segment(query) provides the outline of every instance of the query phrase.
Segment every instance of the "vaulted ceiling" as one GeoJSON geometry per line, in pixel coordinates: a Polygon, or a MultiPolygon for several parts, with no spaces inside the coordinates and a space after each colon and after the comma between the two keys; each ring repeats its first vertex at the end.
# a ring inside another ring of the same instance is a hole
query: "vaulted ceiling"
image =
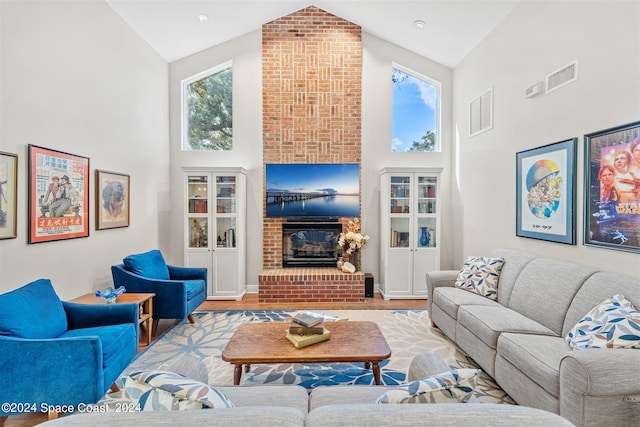
{"type": "Polygon", "coordinates": [[[309,6],[314,6],[361,26],[365,32],[400,46],[451,68],[459,64],[466,55],[515,9],[520,0],[435,0],[412,1],[398,0],[393,1],[375,0],[330,0],[310,2],[305,0],[231,0],[105,0],[108,4],[166,60],[171,62],[261,28],[263,24],[309,6]],[[424,29],[416,28],[415,21],[424,21],[424,29]]]}

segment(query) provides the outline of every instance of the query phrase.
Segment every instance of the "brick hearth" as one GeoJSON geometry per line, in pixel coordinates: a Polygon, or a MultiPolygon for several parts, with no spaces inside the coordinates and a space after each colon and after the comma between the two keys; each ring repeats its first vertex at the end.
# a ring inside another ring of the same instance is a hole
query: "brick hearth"
{"type": "Polygon", "coordinates": [[[259,302],[264,303],[320,302],[364,302],[364,273],[360,272],[352,274],[343,273],[334,268],[296,268],[294,269],[272,269],[264,270],[259,276],[259,302]]]}

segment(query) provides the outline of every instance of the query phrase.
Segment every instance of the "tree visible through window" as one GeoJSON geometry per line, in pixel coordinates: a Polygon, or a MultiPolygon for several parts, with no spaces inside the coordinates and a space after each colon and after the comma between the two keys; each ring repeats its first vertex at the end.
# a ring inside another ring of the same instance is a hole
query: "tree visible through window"
{"type": "Polygon", "coordinates": [[[435,152],[440,151],[439,122],[440,106],[440,92],[439,85],[415,74],[394,65],[392,72],[392,152],[435,152]]]}
{"type": "Polygon", "coordinates": [[[205,73],[192,78],[183,82],[183,150],[232,150],[232,68],[231,63],[226,63],[205,73]]]}

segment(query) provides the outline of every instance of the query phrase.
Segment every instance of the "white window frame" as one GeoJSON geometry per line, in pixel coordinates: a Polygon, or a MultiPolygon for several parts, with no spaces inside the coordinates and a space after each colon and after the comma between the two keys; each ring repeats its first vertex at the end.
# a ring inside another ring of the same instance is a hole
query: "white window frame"
{"type": "Polygon", "coordinates": [[[233,60],[229,60],[225,62],[181,80],[181,147],[182,151],[192,151],[188,145],[188,121],[186,104],[187,100],[186,93],[187,88],[190,84],[230,68],[231,70],[233,67],[233,60]]]}
{"type": "MultiPolygon", "coordinates": [[[[442,125],[441,127],[442,119],[441,105],[442,97],[442,86],[440,82],[414,70],[392,61],[392,73],[394,68],[415,78],[422,80],[431,85],[437,88],[436,116],[436,127],[435,131],[436,135],[436,146],[433,152],[442,152],[442,137],[441,133],[442,125]]],[[[404,153],[417,153],[413,152],[405,151],[404,153]]]]}

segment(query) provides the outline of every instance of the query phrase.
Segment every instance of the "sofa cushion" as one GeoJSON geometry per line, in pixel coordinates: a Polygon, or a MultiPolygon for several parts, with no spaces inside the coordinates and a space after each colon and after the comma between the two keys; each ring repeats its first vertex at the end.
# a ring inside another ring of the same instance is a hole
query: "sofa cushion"
{"type": "Polygon", "coordinates": [[[585,267],[570,263],[551,259],[538,258],[529,262],[522,270],[515,283],[509,303],[509,307],[552,330],[558,335],[561,336],[566,313],[580,287],[596,270],[590,267],[585,267]]]}
{"type": "Polygon", "coordinates": [[[504,261],[502,258],[477,257],[469,256],[465,261],[455,283],[456,287],[472,292],[476,293],[492,300],[497,300],[498,282],[504,261]]]}
{"type": "Polygon", "coordinates": [[[458,327],[463,327],[471,332],[475,336],[494,350],[497,346],[497,340],[501,333],[506,332],[513,332],[546,335],[556,335],[553,331],[513,310],[498,305],[494,306],[461,306],[458,315],[458,327]]]}
{"type": "Polygon", "coordinates": [[[453,407],[449,404],[415,405],[378,405],[374,404],[332,405],[322,407],[312,411],[308,414],[305,423],[306,427],[367,426],[385,427],[446,426],[463,426],[467,425],[484,426],[525,426],[529,427],[574,426],[570,422],[558,415],[541,410],[515,405],[480,403],[467,403],[453,407]]]}
{"type": "Polygon", "coordinates": [[[146,278],[162,280],[169,280],[170,278],[169,271],[161,252],[158,250],[152,250],[145,253],[130,255],[123,259],[124,267],[129,271],[144,277],[146,278]]]}
{"type": "Polygon", "coordinates": [[[478,369],[454,369],[403,385],[397,386],[397,389],[385,391],[376,401],[376,403],[390,404],[399,403],[463,403],[468,401],[472,396],[477,383],[478,377],[481,371],[478,369]]]}
{"type": "Polygon", "coordinates": [[[77,412],[48,421],[43,424],[47,427],[63,426],[68,427],[127,427],[136,426],[140,427],[165,426],[179,427],[184,426],[231,427],[263,427],[267,426],[288,427],[303,427],[305,423],[305,414],[295,409],[286,407],[274,407],[255,406],[249,407],[220,408],[213,411],[189,411],[188,414],[182,411],[135,412],[116,412],[112,410],[105,413],[89,412],[81,413],[77,412]]]}
{"type": "Polygon", "coordinates": [[[110,366],[114,360],[119,359],[129,344],[137,339],[136,332],[132,324],[118,324],[112,325],[75,329],[67,331],[59,336],[62,338],[98,337],[101,341],[103,360],[103,366],[110,366]]]}
{"type": "Polygon", "coordinates": [[[563,331],[560,335],[565,336],[587,312],[600,303],[615,294],[622,294],[628,300],[638,309],[640,308],[640,298],[639,281],[638,277],[612,272],[597,272],[589,277],[580,288],[573,299],[570,307],[566,314],[563,331]]]}
{"type": "Polygon", "coordinates": [[[211,408],[230,408],[234,406],[223,393],[208,385],[185,377],[177,373],[162,371],[150,370],[130,373],[125,379],[124,390],[127,396],[139,404],[140,410],[147,411],[194,409],[211,408]]]}
{"type": "MultiPolygon", "coordinates": [[[[498,353],[512,365],[554,397],[559,397],[559,372],[561,359],[571,351],[562,337],[512,333],[503,333],[498,340],[498,353]]],[[[497,382],[501,382],[500,378],[496,377],[497,382]]]]}
{"type": "Polygon", "coordinates": [[[455,320],[458,316],[458,311],[461,306],[472,305],[482,305],[499,307],[500,305],[494,301],[474,293],[468,292],[458,288],[450,287],[439,287],[434,289],[432,305],[436,305],[455,320]]]}
{"type": "Polygon", "coordinates": [[[55,338],[65,332],[68,326],[65,310],[49,279],[39,279],[13,291],[0,295],[0,335],[30,339],[40,339],[55,338]]]}
{"type": "Polygon", "coordinates": [[[501,304],[508,307],[515,282],[521,272],[527,264],[537,257],[533,255],[525,252],[504,249],[496,249],[491,254],[492,257],[499,257],[505,260],[500,275],[498,283],[499,292],[497,301],[501,304]]]}
{"type": "Polygon", "coordinates": [[[640,348],[640,312],[622,295],[616,294],[590,310],[566,335],[566,340],[571,349],[604,348],[640,348]]]}

